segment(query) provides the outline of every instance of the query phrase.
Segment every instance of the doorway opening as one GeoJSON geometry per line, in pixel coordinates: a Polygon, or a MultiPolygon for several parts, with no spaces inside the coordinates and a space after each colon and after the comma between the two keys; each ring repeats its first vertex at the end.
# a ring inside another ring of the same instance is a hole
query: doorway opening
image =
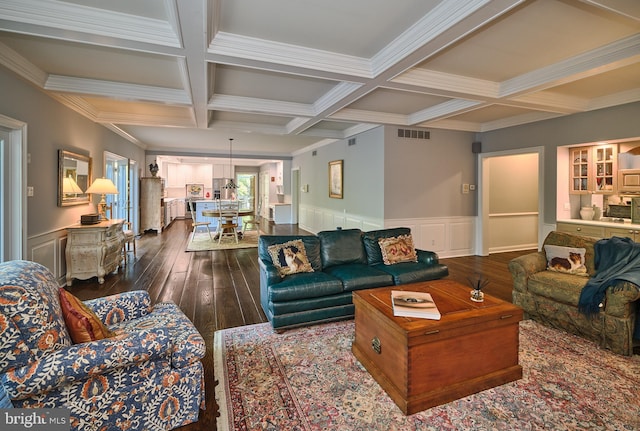
{"type": "Polygon", "coordinates": [[[27,190],[26,171],[27,151],[26,136],[26,124],[22,122],[0,115],[0,261],[6,261],[26,258],[27,234],[27,207],[25,194],[27,190]]]}
{"type": "Polygon", "coordinates": [[[478,162],[479,181],[478,224],[476,231],[476,255],[485,256],[494,253],[523,250],[539,247],[543,239],[544,201],[544,146],[535,148],[487,153],[481,153],[478,162]]]}
{"type": "Polygon", "coordinates": [[[134,204],[138,201],[138,189],[137,165],[136,161],[106,151],[104,154],[105,162],[105,177],[112,180],[118,190],[118,195],[106,195],[107,205],[111,205],[111,211],[110,218],[117,219],[123,219],[132,223],[132,230],[138,233],[138,205],[134,204]]]}

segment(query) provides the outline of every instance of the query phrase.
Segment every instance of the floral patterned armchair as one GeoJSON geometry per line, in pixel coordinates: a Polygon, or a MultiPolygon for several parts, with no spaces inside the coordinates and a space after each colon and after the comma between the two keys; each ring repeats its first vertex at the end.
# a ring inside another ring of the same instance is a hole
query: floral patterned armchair
{"type": "Polygon", "coordinates": [[[65,324],[59,296],[59,289],[52,274],[42,265],[27,261],[0,262],[0,393],[5,391],[14,408],[69,408],[72,430],[167,430],[197,421],[200,407],[204,409],[204,387],[202,359],[205,352],[205,342],[189,320],[174,303],[160,303],[153,306],[146,291],[129,292],[84,302],[114,335],[110,337],[75,345],[65,324]]]}

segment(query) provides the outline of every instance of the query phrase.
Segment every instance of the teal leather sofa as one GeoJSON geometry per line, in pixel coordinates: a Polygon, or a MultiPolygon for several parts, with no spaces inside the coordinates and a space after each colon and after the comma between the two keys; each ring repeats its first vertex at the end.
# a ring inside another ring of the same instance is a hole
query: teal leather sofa
{"type": "Polygon", "coordinates": [[[367,232],[355,229],[324,231],[314,235],[263,235],[259,237],[258,251],[261,305],[274,329],[282,329],[354,317],[354,307],[352,301],[352,291],[356,290],[438,279],[448,275],[448,267],[439,263],[437,254],[431,251],[417,250],[417,261],[397,263],[385,266],[378,239],[410,234],[410,228],[394,228],[367,232]],[[313,271],[281,276],[269,252],[269,246],[301,239],[313,271]]]}

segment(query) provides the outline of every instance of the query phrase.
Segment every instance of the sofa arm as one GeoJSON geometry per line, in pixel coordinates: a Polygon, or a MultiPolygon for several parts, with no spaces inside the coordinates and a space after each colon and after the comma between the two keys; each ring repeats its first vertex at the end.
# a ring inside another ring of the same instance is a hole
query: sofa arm
{"type": "Polygon", "coordinates": [[[260,278],[261,282],[264,282],[266,286],[270,286],[278,283],[283,280],[277,269],[273,264],[262,259],[259,259],[260,278]]]}
{"type": "Polygon", "coordinates": [[[529,277],[534,274],[545,270],[547,266],[546,258],[544,252],[535,252],[514,258],[510,261],[508,266],[514,281],[514,290],[521,292],[526,292],[529,277]]]}
{"type": "Polygon", "coordinates": [[[137,290],[108,296],[85,301],[82,302],[87,306],[107,325],[113,325],[121,322],[140,318],[150,313],[151,309],[151,301],[147,291],[137,290]]]}
{"type": "Polygon", "coordinates": [[[605,303],[605,312],[609,315],[624,318],[626,318],[637,313],[637,306],[636,301],[640,300],[640,287],[630,282],[622,281],[611,287],[606,290],[605,303]]]}
{"type": "Polygon", "coordinates": [[[40,357],[35,361],[21,367],[7,371],[2,377],[1,384],[5,387],[11,399],[23,399],[39,393],[45,393],[57,387],[70,383],[84,380],[91,376],[105,374],[112,370],[129,366],[136,363],[163,358],[169,363],[171,352],[171,340],[167,329],[142,330],[135,333],[118,335],[114,337],[73,345],[40,357]]]}
{"type": "Polygon", "coordinates": [[[431,265],[437,264],[439,262],[439,258],[436,252],[417,249],[416,248],[417,256],[417,261],[420,262],[431,265]]]}

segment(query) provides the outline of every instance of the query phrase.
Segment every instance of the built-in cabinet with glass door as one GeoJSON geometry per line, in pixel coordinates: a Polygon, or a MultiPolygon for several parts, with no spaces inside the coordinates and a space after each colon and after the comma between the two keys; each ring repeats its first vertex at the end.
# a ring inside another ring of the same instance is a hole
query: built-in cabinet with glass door
{"type": "Polygon", "coordinates": [[[600,193],[605,194],[612,194],[616,192],[617,172],[617,147],[614,145],[603,145],[599,146],[579,147],[570,149],[570,194],[600,193]]]}

